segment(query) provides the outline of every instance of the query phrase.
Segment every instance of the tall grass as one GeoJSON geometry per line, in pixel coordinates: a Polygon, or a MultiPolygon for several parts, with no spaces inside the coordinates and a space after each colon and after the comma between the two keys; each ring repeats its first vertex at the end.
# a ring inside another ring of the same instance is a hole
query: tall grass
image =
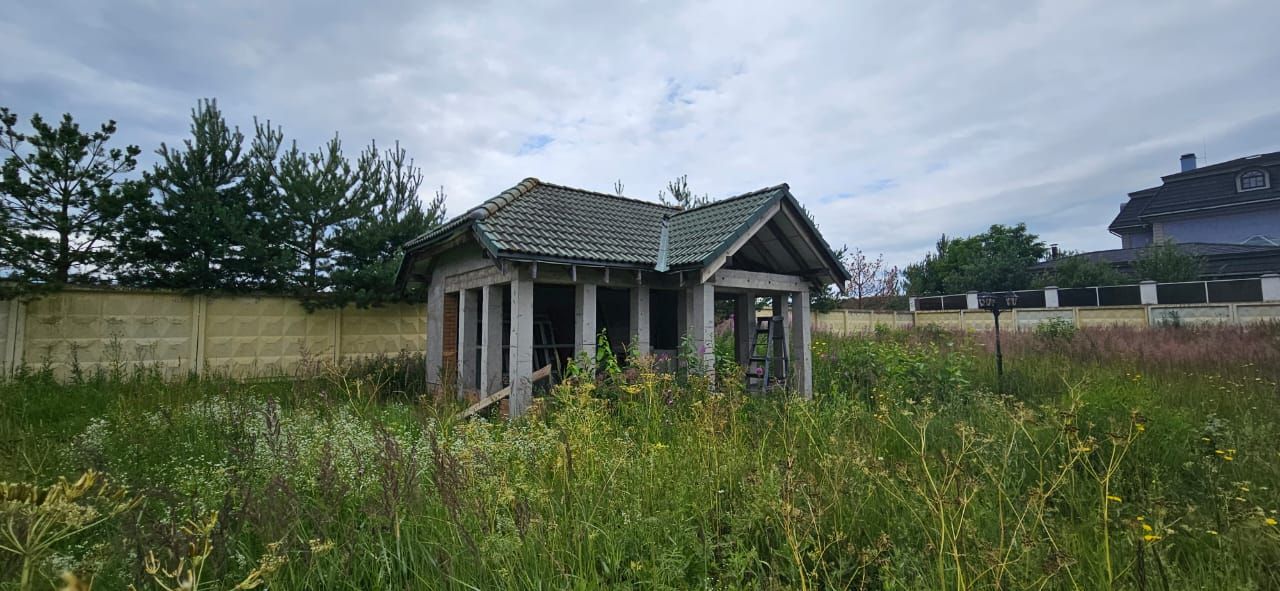
{"type": "MultiPolygon", "coordinates": [[[[92,469],[142,501],[36,555],[32,588],[46,588],[65,571],[99,588],[153,588],[199,579],[199,588],[435,588],[1098,589],[1277,588],[1280,562],[1277,377],[1280,355],[1274,328],[1008,335],[1005,378],[997,382],[985,335],[884,331],[869,338],[815,338],[815,400],[745,394],[738,378],[724,371],[715,388],[696,376],[682,378],[655,371],[649,360],[558,385],[528,420],[457,422],[453,407],[421,391],[420,359],[375,360],[358,367],[319,366],[294,380],[240,383],[225,379],[166,381],[144,373],[58,384],[36,371],[0,388],[0,478],[42,485],[92,469]]],[[[0,516],[22,532],[36,517],[68,514],[5,499],[0,516]]],[[[0,552],[0,588],[20,588],[21,552],[0,552]]]]}

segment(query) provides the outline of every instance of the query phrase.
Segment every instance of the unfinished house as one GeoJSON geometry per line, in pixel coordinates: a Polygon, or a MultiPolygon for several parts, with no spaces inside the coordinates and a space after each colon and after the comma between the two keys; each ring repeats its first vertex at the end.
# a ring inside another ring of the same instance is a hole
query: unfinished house
{"type": "Polygon", "coordinates": [[[426,288],[428,313],[426,344],[427,379],[433,386],[457,388],[459,394],[508,395],[511,416],[522,414],[532,401],[534,373],[549,367],[553,372],[579,354],[595,358],[598,343],[612,348],[617,355],[675,355],[683,342],[701,358],[703,368],[714,368],[714,344],[718,309],[732,311],[737,359],[759,390],[777,386],[812,396],[809,292],[848,279],[844,269],[784,184],[685,210],[645,201],[552,184],[530,178],[405,245],[398,282],[426,288]],[[766,297],[772,313],[757,321],[756,303],[766,297]]]}

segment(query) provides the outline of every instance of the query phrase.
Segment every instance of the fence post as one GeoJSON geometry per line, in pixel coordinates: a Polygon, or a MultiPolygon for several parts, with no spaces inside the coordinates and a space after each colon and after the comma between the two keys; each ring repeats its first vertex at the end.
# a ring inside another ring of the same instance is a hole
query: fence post
{"type": "Polygon", "coordinates": [[[916,310],[916,297],[912,296],[913,297],[909,297],[909,311],[914,313],[916,310]]]}
{"type": "Polygon", "coordinates": [[[1142,305],[1153,305],[1158,304],[1158,296],[1157,283],[1152,280],[1144,280],[1140,282],[1140,300],[1142,305]]]}
{"type": "Polygon", "coordinates": [[[342,335],[343,307],[335,308],[333,338],[334,342],[333,349],[333,360],[335,364],[341,363],[342,356],[341,349],[342,335]]]}
{"type": "Polygon", "coordinates": [[[8,320],[8,325],[4,327],[6,339],[5,350],[0,352],[4,357],[0,357],[1,369],[10,374],[16,371],[22,360],[22,345],[21,340],[24,336],[19,330],[20,323],[24,322],[22,311],[24,307],[20,299],[15,298],[5,303],[9,307],[8,320]]]}
{"type": "Polygon", "coordinates": [[[978,293],[976,290],[972,290],[966,293],[966,309],[973,310],[979,309],[978,300],[978,293]]]}
{"type": "Polygon", "coordinates": [[[1055,308],[1059,307],[1058,289],[1057,286],[1048,286],[1044,288],[1044,292],[1045,308],[1055,308]]]}
{"type": "Polygon", "coordinates": [[[207,313],[207,296],[198,294],[193,297],[192,305],[191,350],[193,370],[197,376],[204,374],[204,356],[207,349],[205,341],[205,329],[207,313]]]}
{"type": "Polygon", "coordinates": [[[1261,276],[1262,296],[1262,300],[1266,302],[1280,301],[1280,274],[1274,273],[1266,273],[1261,276]]]}

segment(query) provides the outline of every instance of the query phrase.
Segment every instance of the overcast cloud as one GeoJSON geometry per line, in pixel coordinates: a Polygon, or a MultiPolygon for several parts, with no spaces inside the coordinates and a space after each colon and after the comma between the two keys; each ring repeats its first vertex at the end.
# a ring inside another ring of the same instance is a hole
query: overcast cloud
{"type": "Polygon", "coordinates": [[[0,102],[23,115],[70,112],[86,125],[114,117],[122,138],[150,152],[161,143],[182,141],[195,100],[215,96],[233,123],[251,128],[253,115],[269,119],[311,149],[338,130],[352,153],[372,138],[385,145],[400,139],[423,169],[429,185],[444,185],[454,215],[529,176],[607,192],[621,178],[629,196],[652,199],[671,177],[687,173],[693,190],[720,198],[784,181],[816,216],[829,242],[859,247],[902,265],[920,257],[942,233],[965,236],[994,223],[1026,222],[1046,239],[1072,249],[1116,248],[1120,242],[1105,229],[1128,192],[1158,184],[1160,175],[1177,171],[1179,154],[1193,151],[1214,161],[1280,149],[1280,1],[1090,2],[873,2],[571,3],[206,1],[189,5],[159,0],[151,2],[23,2],[0,12],[0,102]]]}

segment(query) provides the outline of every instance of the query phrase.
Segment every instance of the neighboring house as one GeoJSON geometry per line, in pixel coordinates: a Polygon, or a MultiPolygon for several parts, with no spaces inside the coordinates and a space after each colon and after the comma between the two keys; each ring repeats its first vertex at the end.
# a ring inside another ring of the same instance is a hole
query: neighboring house
{"type": "MultiPolygon", "coordinates": [[[[1131,273],[1135,261],[1147,246],[1171,240],[1182,250],[1200,257],[1204,262],[1201,279],[1256,277],[1266,273],[1280,272],[1280,151],[1242,158],[1198,168],[1195,154],[1181,156],[1181,172],[1164,176],[1160,186],[1133,192],[1109,227],[1110,231],[1121,238],[1121,249],[1088,252],[1075,255],[1109,263],[1119,271],[1131,273]]],[[[1050,270],[1062,259],[1051,259],[1031,267],[1037,271],[1050,270]]]]}
{"type": "Polygon", "coordinates": [[[1280,246],[1280,151],[1242,158],[1198,168],[1194,153],[1181,156],[1181,172],[1164,176],[1160,186],[1133,192],[1109,227],[1110,232],[1120,237],[1124,249],[1138,248],[1169,239],[1182,243],[1248,244],[1262,246],[1280,246]]]}
{"type": "MultiPolygon", "coordinates": [[[[540,366],[558,364],[575,355],[594,357],[602,328],[615,352],[674,353],[685,341],[708,369],[714,367],[715,300],[734,299],[737,318],[753,318],[756,297],[771,298],[776,313],[790,305],[795,323],[787,328],[789,358],[788,387],[806,396],[811,395],[809,291],[848,280],[848,274],[784,184],[686,210],[643,201],[552,184],[530,178],[405,245],[398,283],[426,287],[428,315],[426,366],[428,382],[437,386],[456,383],[460,395],[470,391],[489,396],[510,384],[510,414],[521,415],[531,402],[533,372],[540,366]]],[[[734,327],[739,363],[746,366],[755,334],[754,322],[734,327]]]]}

